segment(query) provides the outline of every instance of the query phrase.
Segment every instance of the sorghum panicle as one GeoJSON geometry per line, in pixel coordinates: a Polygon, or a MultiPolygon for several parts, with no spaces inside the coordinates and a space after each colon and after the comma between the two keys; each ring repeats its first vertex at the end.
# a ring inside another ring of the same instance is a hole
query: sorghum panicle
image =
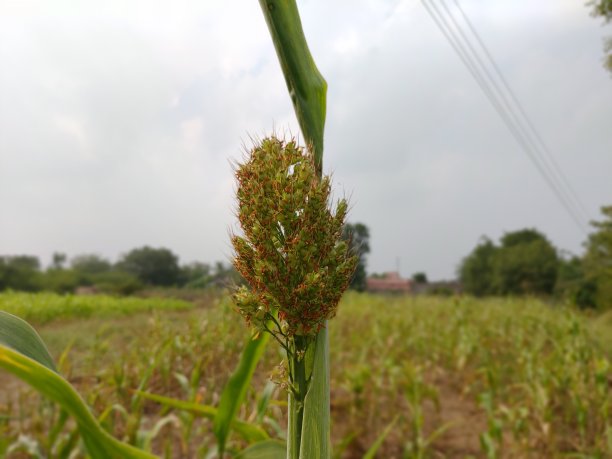
{"type": "Polygon", "coordinates": [[[350,253],[348,245],[340,238],[348,206],[346,200],[339,200],[334,213],[330,208],[330,177],[318,178],[312,154],[299,146],[292,140],[287,142],[271,136],[253,147],[245,163],[238,165],[236,172],[237,183],[238,217],[244,236],[233,235],[232,242],[235,252],[234,265],[251,287],[241,287],[234,295],[235,302],[246,321],[258,331],[264,330],[268,321],[274,318],[285,337],[316,334],[327,320],[334,316],[341,295],[348,286],[358,259],[350,253]]]}

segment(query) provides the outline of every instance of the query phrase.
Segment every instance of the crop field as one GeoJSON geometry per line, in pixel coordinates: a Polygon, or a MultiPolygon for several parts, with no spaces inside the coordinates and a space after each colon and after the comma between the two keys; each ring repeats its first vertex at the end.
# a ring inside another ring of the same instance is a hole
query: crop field
{"type": "Polygon", "coordinates": [[[127,316],[141,312],[183,310],[194,308],[194,304],[189,302],[170,298],[143,298],[131,297],[119,298],[98,295],[94,296],[76,296],[72,295],[64,296],[52,293],[30,293],[12,292],[0,294],[0,309],[18,316],[24,320],[39,324],[65,319],[85,319],[93,316],[100,318],[118,316],[127,316]]]}
{"type": "MultiPolygon", "coordinates": [[[[335,458],[361,458],[377,440],[383,440],[377,458],[612,458],[612,367],[610,363],[612,327],[610,316],[593,317],[533,299],[488,299],[420,297],[389,297],[350,293],[341,301],[338,315],[330,324],[332,440],[335,458]]],[[[237,363],[248,336],[247,328],[227,297],[220,296],[195,303],[157,298],[64,297],[52,295],[1,294],[0,307],[32,322],[49,346],[62,374],[75,386],[107,430],[122,439],[167,458],[214,458],[215,439],[209,414],[194,408],[198,403],[217,407],[221,391],[237,363]],[[143,392],[184,400],[183,409],[173,408],[145,396],[143,392]]],[[[0,457],[71,458],[86,457],[73,423],[59,408],[9,374],[0,371],[0,457]]],[[[269,344],[256,372],[238,419],[260,427],[270,438],[284,440],[288,394],[274,383],[283,357],[277,346],[269,344]]],[[[229,439],[227,458],[247,444],[249,436],[236,427],[229,439]]]]}

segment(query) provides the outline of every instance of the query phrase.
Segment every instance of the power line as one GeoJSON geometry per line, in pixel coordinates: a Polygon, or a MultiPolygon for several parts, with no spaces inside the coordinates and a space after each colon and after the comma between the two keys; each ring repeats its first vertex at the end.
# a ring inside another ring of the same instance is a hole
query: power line
{"type": "MultiPolygon", "coordinates": [[[[550,166],[540,150],[537,143],[533,139],[529,131],[525,128],[524,123],[530,124],[537,137],[541,138],[527,117],[516,97],[514,95],[514,100],[519,109],[524,114],[523,118],[527,121],[522,120],[516,113],[506,94],[502,89],[481,58],[481,57],[464,32],[461,26],[457,21],[444,0],[440,0],[440,3],[443,7],[455,28],[459,33],[461,37],[479,66],[484,72],[486,77],[493,87],[494,91],[501,100],[502,106],[510,116],[515,127],[519,132],[523,139],[529,146],[529,151],[532,155],[534,161],[538,161],[554,183],[559,193],[563,195],[563,200],[571,205],[574,211],[576,210],[575,203],[571,203],[572,199],[571,194],[563,186],[558,183],[558,175],[564,176],[562,172],[557,172],[550,166]]],[[[505,79],[499,70],[490,53],[486,52],[490,60],[498,71],[498,75],[500,75],[504,83],[505,79]]],[[[506,87],[512,96],[513,94],[506,82],[506,87]]],[[[550,159],[556,165],[551,154],[550,159]]],[[[478,41],[483,45],[482,40],[478,41]]],[[[458,5],[457,0],[454,1],[458,5]]]]}
{"type": "Polygon", "coordinates": [[[567,192],[558,184],[555,175],[551,173],[550,166],[542,159],[541,154],[531,139],[526,133],[515,112],[497,83],[482,61],[471,43],[442,0],[441,3],[461,36],[457,35],[435,3],[431,2],[433,9],[427,8],[430,14],[470,71],[475,79],[506,125],[538,170],[560,202],[579,227],[584,231],[582,224],[567,196],[567,192]],[[485,75],[479,70],[478,64],[484,71],[485,75]],[[476,58],[475,63],[472,56],[476,58]],[[490,88],[491,83],[494,89],[490,88]]]}
{"type": "Polygon", "coordinates": [[[515,105],[518,109],[529,129],[544,152],[552,165],[554,170],[565,186],[574,202],[582,212],[584,218],[588,221],[590,217],[589,213],[573,187],[560,167],[546,144],[537,130],[510,86],[507,81],[486,45],[462,8],[457,0],[453,0],[456,6],[473,35],[484,52],[486,56],[515,105]]]}
{"type": "MultiPolygon", "coordinates": [[[[440,1],[455,27],[460,32],[458,36],[433,0],[422,0],[423,5],[454,50],[460,58],[515,139],[520,145],[561,204],[581,230],[586,232],[582,223],[575,210],[574,205],[568,197],[568,192],[557,182],[557,178],[543,158],[536,144],[528,134],[507,98],[489,71],[443,0],[440,1]],[[484,74],[480,69],[484,70],[484,74]]],[[[540,138],[532,124],[527,118],[527,124],[531,124],[536,136],[540,138]]],[[[510,96],[518,102],[512,92],[510,96]]],[[[493,59],[487,51],[490,60],[493,59]]],[[[524,109],[519,108],[524,114],[524,109]]],[[[504,78],[505,86],[508,86],[504,78]]],[[[501,74],[498,68],[497,73],[501,74]]]]}

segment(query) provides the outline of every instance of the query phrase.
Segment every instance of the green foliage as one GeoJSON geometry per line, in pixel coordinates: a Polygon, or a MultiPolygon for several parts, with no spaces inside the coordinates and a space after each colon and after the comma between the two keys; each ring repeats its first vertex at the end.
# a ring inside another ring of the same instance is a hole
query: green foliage
{"type": "Polygon", "coordinates": [[[412,278],[413,282],[423,284],[428,283],[428,279],[426,273],[422,272],[417,272],[412,275],[412,278]]]}
{"type": "Polygon", "coordinates": [[[599,16],[603,17],[607,21],[612,21],[612,0],[592,0],[587,3],[593,7],[592,14],[595,16],[599,16]]]}
{"type": "Polygon", "coordinates": [[[589,237],[586,243],[586,252],[583,261],[583,266],[586,283],[590,284],[595,301],[598,307],[604,309],[612,309],[612,206],[608,206],[601,209],[604,219],[601,221],[591,222],[596,230],[589,237]]]}
{"type": "Polygon", "coordinates": [[[555,286],[559,261],[555,249],[545,236],[535,230],[527,229],[508,233],[501,238],[501,247],[495,252],[493,271],[493,283],[495,292],[503,295],[510,294],[551,294],[555,286]]]}
{"type": "Polygon", "coordinates": [[[67,259],[67,257],[65,253],[55,252],[52,255],[52,268],[56,270],[60,270],[64,268],[64,264],[66,263],[67,259]]]}
{"type": "Polygon", "coordinates": [[[557,281],[555,287],[555,293],[558,297],[563,298],[583,309],[596,307],[596,283],[592,280],[587,280],[585,276],[583,260],[575,255],[567,259],[561,258],[558,271],[557,281]]]}
{"type": "MultiPolygon", "coordinates": [[[[193,416],[214,420],[218,415],[219,411],[216,407],[199,403],[183,401],[178,399],[159,395],[141,391],[137,391],[137,395],[145,399],[156,402],[166,407],[175,409],[195,415],[193,416]]],[[[265,431],[260,427],[256,425],[244,422],[234,418],[231,423],[231,428],[245,440],[250,443],[260,443],[270,438],[265,431]]]]}
{"type": "MultiPolygon", "coordinates": [[[[592,15],[596,17],[601,17],[607,22],[612,21],[612,0],[592,0],[588,2],[588,6],[592,6],[592,15]]],[[[611,73],[612,71],[612,38],[607,38],[605,41],[604,50],[607,54],[604,60],[604,64],[611,73]]]]}
{"type": "Polygon", "coordinates": [[[343,239],[349,242],[352,253],[358,257],[358,262],[350,284],[349,288],[359,291],[365,291],[366,287],[366,279],[367,275],[366,268],[366,257],[370,250],[369,240],[370,234],[368,227],[362,223],[345,223],[343,230],[343,239]]]}
{"type": "Polygon", "coordinates": [[[108,260],[96,254],[83,254],[72,258],[69,269],[65,269],[66,255],[54,252],[52,266],[45,271],[41,271],[38,258],[31,256],[0,257],[0,290],[35,291],[45,290],[60,293],[75,293],[79,287],[89,287],[91,292],[118,295],[130,295],[142,289],[146,286],[167,288],[171,286],[189,289],[198,289],[241,285],[244,281],[231,265],[219,262],[212,267],[208,263],[194,262],[179,267],[177,257],[168,249],[154,249],[146,247],[130,251],[115,266],[108,260]]]}
{"type": "Polygon", "coordinates": [[[73,293],[76,289],[78,287],[87,283],[85,276],[74,270],[69,270],[58,268],[53,268],[46,271],[41,277],[41,285],[43,290],[52,291],[58,293],[73,293]]]}
{"type": "MultiPolygon", "coordinates": [[[[608,384],[612,373],[612,315],[583,314],[558,305],[552,307],[534,298],[492,299],[375,296],[348,292],[341,302],[337,316],[329,325],[332,396],[332,445],[344,451],[340,457],[361,457],[375,444],[398,414],[398,419],[378,450],[377,457],[449,457],[486,457],[485,447],[495,449],[502,457],[609,457],[612,453],[606,437],[612,423],[612,393],[608,384]],[[481,448],[480,438],[489,443],[481,448]]],[[[73,343],[58,361],[59,370],[75,385],[95,414],[110,434],[137,446],[163,419],[172,419],[149,444],[153,453],[170,458],[197,458],[215,455],[217,446],[212,425],[220,395],[244,348],[244,328],[227,297],[202,308],[178,312],[165,310],[109,320],[57,321],[37,328],[55,356],[73,343]],[[134,392],[137,388],[157,395],[153,398],[134,392]]],[[[49,458],[76,432],[72,421],[61,427],[55,443],[50,440],[52,430],[59,424],[59,409],[3,375],[0,398],[1,413],[12,421],[0,423],[0,439],[13,446],[21,434],[49,458]]],[[[285,444],[285,429],[278,426],[287,418],[286,393],[274,385],[270,402],[260,418],[259,398],[268,383],[268,375],[279,363],[279,352],[269,345],[256,371],[227,441],[226,456],[236,457],[243,448],[267,438],[285,444]]],[[[77,442],[65,448],[72,457],[86,457],[77,433],[77,442]]],[[[26,453],[14,452],[15,457],[29,457],[26,453]]]]}
{"type": "Polygon", "coordinates": [[[374,459],[383,443],[386,438],[392,430],[396,423],[399,418],[397,415],[393,420],[384,430],[368,450],[362,459],[374,459]]]}
{"type": "Polygon", "coordinates": [[[203,288],[209,285],[212,280],[212,271],[209,264],[198,262],[195,262],[181,266],[180,284],[188,288],[203,288]]]}
{"type": "Polygon", "coordinates": [[[101,272],[87,276],[87,283],[94,287],[95,291],[99,293],[114,295],[130,295],[142,289],[144,284],[134,275],[123,271],[112,270],[112,271],[101,272]]]}
{"type": "Polygon", "coordinates": [[[244,400],[256,367],[264,352],[270,335],[263,335],[256,339],[252,339],[247,342],[238,365],[225,387],[220,399],[219,404],[218,411],[214,419],[214,423],[213,427],[216,438],[217,437],[219,457],[223,457],[226,445],[227,438],[237,413],[244,400]]]}
{"type": "Polygon", "coordinates": [[[284,442],[273,440],[268,440],[262,442],[256,443],[239,453],[235,458],[238,459],[286,459],[286,446],[284,442]]]}
{"type": "Polygon", "coordinates": [[[485,237],[468,256],[463,260],[459,269],[459,277],[465,291],[466,292],[476,296],[484,296],[493,294],[495,290],[493,280],[495,256],[497,249],[493,242],[485,237]]]}
{"type": "Polygon", "coordinates": [[[112,264],[107,260],[95,254],[82,254],[71,259],[71,267],[73,270],[86,275],[92,275],[104,273],[110,271],[112,268],[112,264]]]}
{"type": "Polygon", "coordinates": [[[297,6],[295,0],[259,0],[283,72],[299,125],[307,145],[313,154],[317,175],[321,176],[326,112],[326,100],[327,84],[316,66],[308,47],[304,34],[297,6]]]}
{"type": "Polygon", "coordinates": [[[82,438],[92,458],[97,459],[140,459],[153,458],[153,456],[117,440],[104,431],[81,398],[67,381],[58,374],[45,346],[36,332],[28,324],[17,318],[8,314],[0,312],[0,368],[7,370],[62,406],[65,411],[73,416],[77,423],[82,438]]]}
{"type": "Polygon", "coordinates": [[[0,310],[16,315],[25,320],[38,323],[45,323],[56,320],[69,319],[80,319],[92,317],[107,317],[128,316],[140,312],[158,310],[184,310],[193,308],[193,304],[179,300],[164,298],[117,298],[101,295],[85,296],[60,295],[52,293],[0,293],[0,310]]]}
{"type": "Polygon", "coordinates": [[[178,257],[168,249],[164,248],[153,248],[145,246],[141,248],[133,249],[122,257],[117,266],[118,268],[137,277],[141,282],[148,285],[163,286],[169,286],[176,285],[180,279],[180,270],[178,262],[178,257]]]}
{"type": "Polygon", "coordinates": [[[501,243],[499,247],[487,238],[481,241],[468,257],[464,259],[459,269],[459,276],[465,292],[478,296],[497,294],[505,295],[532,294],[551,294],[555,286],[560,262],[554,247],[544,235],[533,229],[525,229],[507,233],[501,238],[501,243]]]}
{"type": "MultiPolygon", "coordinates": [[[[62,410],[55,433],[50,433],[50,437],[55,437],[64,428],[68,414],[72,415],[77,424],[80,435],[90,457],[94,459],[123,459],[152,458],[156,457],[140,449],[119,441],[109,434],[100,424],[106,420],[110,412],[114,410],[129,416],[128,412],[121,406],[116,405],[105,410],[98,420],[72,386],[58,374],[54,363],[41,339],[31,326],[16,316],[0,311],[0,368],[7,370],[33,387],[37,391],[59,404],[62,410]]],[[[258,426],[234,420],[235,416],[244,398],[256,365],[263,354],[268,336],[249,343],[239,366],[222,396],[219,409],[194,403],[177,400],[138,391],[132,401],[132,409],[136,408],[141,398],[147,398],[183,410],[215,419],[215,430],[219,439],[221,452],[231,428],[235,429],[249,441],[265,441],[270,437],[258,426]]],[[[142,433],[132,440],[137,446],[150,449],[153,440],[165,426],[175,422],[176,417],[167,416],[158,420],[150,431],[142,433]]],[[[69,449],[59,455],[67,458],[76,442],[68,442],[69,449]]],[[[40,449],[35,442],[28,440],[28,449],[32,451],[40,449]]],[[[198,386],[199,371],[192,375],[192,386],[198,386]]],[[[149,378],[156,365],[149,366],[145,382],[149,378]]],[[[9,448],[20,447],[21,438],[9,448]]],[[[75,305],[67,303],[70,313],[75,305]]]]}
{"type": "Polygon", "coordinates": [[[23,255],[18,256],[8,256],[0,257],[0,291],[8,289],[27,291],[37,291],[41,289],[41,282],[40,263],[37,257],[23,255]]]}
{"type": "Polygon", "coordinates": [[[14,350],[52,370],[57,372],[55,364],[46,347],[34,329],[26,322],[18,317],[1,310],[0,311],[0,346],[5,346],[14,350]]]}

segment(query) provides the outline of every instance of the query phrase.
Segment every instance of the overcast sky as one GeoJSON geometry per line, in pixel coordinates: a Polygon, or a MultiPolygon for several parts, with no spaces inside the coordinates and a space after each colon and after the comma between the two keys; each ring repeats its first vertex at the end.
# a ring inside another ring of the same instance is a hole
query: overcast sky
{"type": "MultiPolygon", "coordinates": [[[[239,158],[251,135],[299,133],[282,75],[257,1],[152,1],[0,0],[0,254],[35,254],[47,264],[54,250],[69,254],[96,253],[114,259],[136,246],[167,246],[180,256],[181,262],[230,260],[229,230],[235,226],[231,160],[239,158]]],[[[398,261],[403,276],[424,270],[433,279],[453,277],[459,262],[485,234],[497,240],[504,232],[532,226],[544,232],[557,247],[580,254],[585,235],[566,213],[419,1],[310,0],[298,2],[311,51],[329,86],[324,170],[333,174],[336,195],[349,195],[352,206],[350,220],[366,223],[372,232],[369,271],[393,271],[398,261]]],[[[598,218],[600,205],[612,204],[612,79],[602,66],[604,36],[612,34],[612,26],[603,26],[579,0],[460,1],[591,218],[598,218]]]]}

